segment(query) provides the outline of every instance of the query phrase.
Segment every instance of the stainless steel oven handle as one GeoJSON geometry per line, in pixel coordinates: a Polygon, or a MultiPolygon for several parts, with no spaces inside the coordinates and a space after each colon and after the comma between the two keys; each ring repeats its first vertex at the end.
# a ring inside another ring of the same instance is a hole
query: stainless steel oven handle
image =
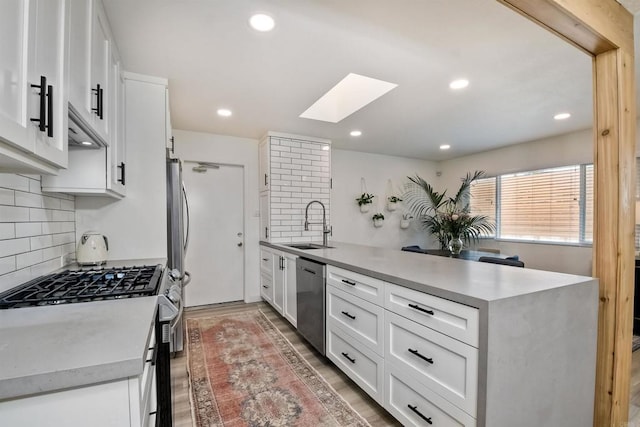
{"type": "Polygon", "coordinates": [[[186,271],[185,271],[183,275],[182,282],[182,286],[183,288],[191,282],[191,276],[190,272],[186,271]]]}
{"type": "Polygon", "coordinates": [[[181,301],[178,313],[170,322],[170,325],[172,332],[173,330],[179,321],[182,317],[183,312],[184,308],[184,304],[181,301]]]}

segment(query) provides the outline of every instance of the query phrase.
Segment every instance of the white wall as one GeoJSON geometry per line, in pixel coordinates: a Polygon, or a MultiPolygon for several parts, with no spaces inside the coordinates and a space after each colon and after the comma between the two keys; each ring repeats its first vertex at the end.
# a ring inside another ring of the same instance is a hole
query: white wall
{"type": "Polygon", "coordinates": [[[155,83],[127,78],[125,82],[126,94],[126,189],[127,193],[125,199],[117,200],[104,197],[76,197],[76,242],[86,230],[94,230],[106,235],[109,239],[109,260],[116,260],[167,257],[166,192],[166,106],[166,83],[155,83]]]}
{"type": "Polygon", "coordinates": [[[333,231],[331,240],[382,247],[395,248],[414,244],[424,247],[429,245],[430,239],[414,220],[408,229],[400,229],[399,224],[403,209],[402,205],[394,212],[387,211],[385,205],[386,197],[392,195],[401,196],[403,185],[408,181],[407,176],[419,175],[428,180],[436,177],[436,162],[335,149],[332,149],[331,167],[333,182],[331,211],[333,231]],[[361,213],[355,199],[362,194],[361,178],[365,178],[367,192],[375,195],[373,206],[368,213],[361,213]],[[372,215],[379,211],[386,217],[382,228],[373,228],[372,215]],[[392,188],[388,188],[390,179],[392,188]]]}
{"type": "Polygon", "coordinates": [[[245,302],[260,301],[259,274],[259,205],[258,182],[258,140],[178,130],[174,130],[176,156],[184,160],[192,160],[239,165],[243,166],[244,172],[244,202],[245,212],[244,216],[245,256],[244,265],[245,287],[245,302]]]}
{"type": "MultiPolygon", "coordinates": [[[[559,166],[593,162],[593,139],[591,129],[532,142],[525,143],[446,161],[441,163],[442,177],[432,184],[441,190],[446,189],[455,193],[459,187],[461,177],[476,170],[485,170],[489,176],[520,171],[534,170],[559,166]]],[[[525,263],[525,267],[583,275],[591,275],[592,251],[591,247],[552,245],[536,243],[526,243],[490,240],[481,242],[479,246],[499,248],[504,254],[517,254],[525,263]]]]}

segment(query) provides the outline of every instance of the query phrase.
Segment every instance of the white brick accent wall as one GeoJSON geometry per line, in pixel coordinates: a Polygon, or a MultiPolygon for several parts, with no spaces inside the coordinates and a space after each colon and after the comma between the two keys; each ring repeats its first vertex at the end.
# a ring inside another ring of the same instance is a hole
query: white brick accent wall
{"type": "Polygon", "coordinates": [[[0,174],[0,292],[4,291],[41,275],[49,273],[70,262],[75,256],[75,197],[67,194],[51,193],[41,193],[40,175],[0,174]]]}
{"type": "Polygon", "coordinates": [[[330,205],[330,145],[325,143],[272,137],[270,141],[270,172],[271,176],[270,195],[270,241],[277,243],[288,243],[305,241],[322,242],[322,210],[319,204],[312,204],[309,209],[309,222],[316,223],[309,226],[309,231],[304,231],[305,211],[307,204],[313,200],[318,200],[325,205],[327,225],[331,226],[330,205]]]}

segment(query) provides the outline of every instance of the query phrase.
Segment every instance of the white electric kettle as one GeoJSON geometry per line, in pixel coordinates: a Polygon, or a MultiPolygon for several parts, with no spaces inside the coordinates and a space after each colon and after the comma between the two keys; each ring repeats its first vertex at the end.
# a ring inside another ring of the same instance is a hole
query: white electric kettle
{"type": "Polygon", "coordinates": [[[94,231],[86,231],[82,236],[78,244],[76,254],[77,263],[80,265],[100,265],[106,263],[108,250],[108,240],[106,236],[94,231]]]}

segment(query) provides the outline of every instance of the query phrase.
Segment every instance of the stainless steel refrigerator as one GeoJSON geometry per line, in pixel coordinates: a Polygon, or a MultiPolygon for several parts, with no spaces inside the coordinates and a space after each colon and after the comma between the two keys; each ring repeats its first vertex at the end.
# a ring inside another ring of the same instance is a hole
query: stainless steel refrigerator
{"type": "MultiPolygon", "coordinates": [[[[182,177],[182,165],[180,159],[168,158],[166,175],[167,179],[167,239],[168,269],[174,281],[181,281],[181,289],[189,283],[190,276],[185,267],[185,255],[188,247],[189,235],[189,209],[188,200],[182,177]]],[[[171,351],[183,351],[184,335],[182,319],[182,309],[184,305],[184,292],[180,294],[180,314],[176,317],[176,321],[172,324],[171,351]]]]}

